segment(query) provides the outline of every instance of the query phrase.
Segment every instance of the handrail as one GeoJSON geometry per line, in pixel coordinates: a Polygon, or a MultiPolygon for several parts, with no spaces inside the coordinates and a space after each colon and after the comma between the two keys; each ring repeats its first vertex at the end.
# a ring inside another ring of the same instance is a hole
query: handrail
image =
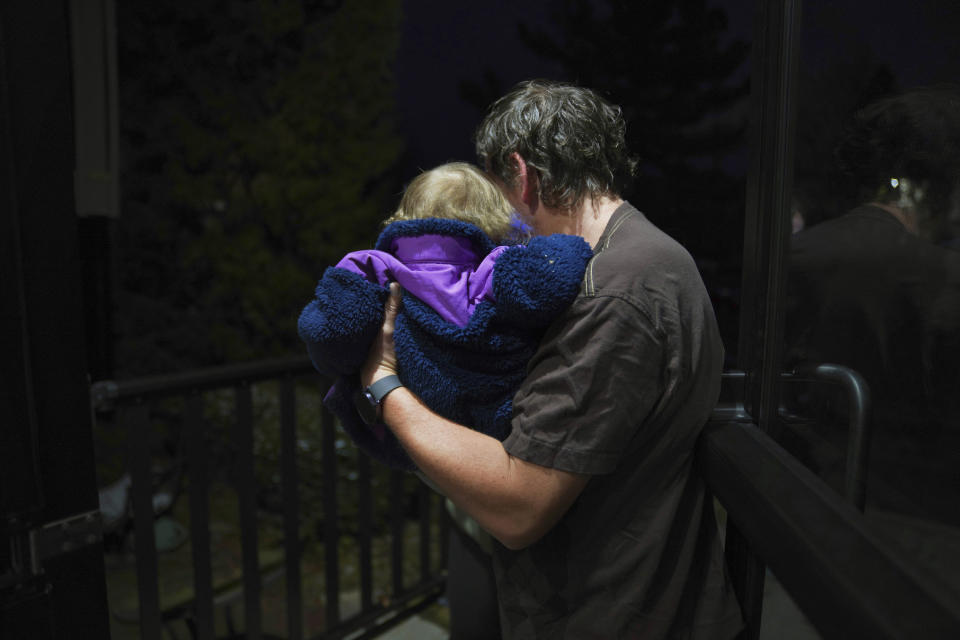
{"type": "Polygon", "coordinates": [[[240,382],[250,383],[265,379],[277,378],[286,375],[299,375],[311,373],[315,371],[308,357],[304,356],[290,356],[278,358],[204,368],[180,373],[159,375],[120,381],[106,380],[93,383],[91,387],[91,400],[95,409],[107,409],[116,401],[127,398],[138,397],[142,399],[181,395],[185,393],[233,385],[240,382]]]}
{"type": "Polygon", "coordinates": [[[706,427],[698,445],[697,460],[706,481],[757,555],[770,567],[813,624],[826,637],[877,639],[894,638],[935,640],[960,637],[960,599],[933,574],[906,563],[868,529],[862,515],[773,440],[754,426],[733,422],[711,423],[706,427]]]}
{"type": "Polygon", "coordinates": [[[869,386],[863,376],[851,368],[831,363],[799,365],[795,372],[798,377],[809,377],[838,383],[846,389],[848,398],[848,423],[849,432],[845,478],[845,495],[860,511],[864,510],[866,501],[867,471],[870,436],[871,396],[869,386]]]}

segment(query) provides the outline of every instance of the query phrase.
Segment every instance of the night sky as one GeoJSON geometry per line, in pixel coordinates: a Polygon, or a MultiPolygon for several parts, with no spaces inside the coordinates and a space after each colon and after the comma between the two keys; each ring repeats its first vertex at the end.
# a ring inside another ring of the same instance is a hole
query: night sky
{"type": "Polygon", "coordinates": [[[401,116],[401,127],[406,135],[409,147],[409,162],[416,167],[426,169],[451,160],[475,161],[471,136],[483,113],[460,96],[459,85],[463,80],[478,81],[488,69],[495,73],[506,89],[524,79],[536,77],[562,79],[562,71],[557,64],[536,55],[523,46],[517,34],[517,23],[539,24],[543,22],[550,2],[546,0],[533,0],[521,3],[496,2],[464,3],[406,0],[404,4],[401,43],[397,61],[398,105],[401,116]]]}
{"type": "MultiPolygon", "coordinates": [[[[518,35],[518,23],[549,29],[551,7],[562,3],[549,0],[531,0],[524,2],[447,3],[434,0],[404,0],[401,42],[397,63],[398,103],[401,116],[401,127],[408,140],[410,162],[420,168],[428,168],[450,160],[475,160],[471,136],[483,113],[460,96],[459,85],[462,81],[479,81],[486,71],[493,71],[505,91],[523,79],[538,78],[570,80],[557,63],[534,54],[522,43],[518,35]]],[[[727,0],[734,8],[728,11],[731,36],[749,40],[752,29],[752,12],[743,7],[754,4],[727,0]]],[[[748,64],[740,72],[748,75],[748,64]]]]}
{"type": "MultiPolygon", "coordinates": [[[[458,88],[463,80],[478,82],[486,69],[494,72],[505,90],[522,79],[537,77],[566,79],[557,64],[533,54],[520,42],[516,25],[521,22],[540,27],[550,25],[549,8],[558,4],[547,0],[530,0],[523,2],[448,3],[435,0],[405,0],[401,43],[397,61],[398,102],[402,130],[409,144],[408,168],[413,171],[451,160],[475,160],[470,137],[483,113],[462,98],[458,88]]],[[[872,0],[846,0],[840,3],[805,2],[802,64],[808,68],[823,68],[861,55],[887,62],[902,87],[960,80],[960,3],[934,0],[883,2],[872,0]]],[[[714,3],[724,7],[728,15],[730,36],[752,41],[754,1],[724,0],[714,3]]],[[[749,62],[740,73],[749,74],[749,62]]]]}

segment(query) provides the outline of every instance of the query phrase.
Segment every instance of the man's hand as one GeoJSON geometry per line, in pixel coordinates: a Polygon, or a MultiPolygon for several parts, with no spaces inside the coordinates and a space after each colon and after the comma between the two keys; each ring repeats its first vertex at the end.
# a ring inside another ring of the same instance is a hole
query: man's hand
{"type": "Polygon", "coordinates": [[[365,388],[383,377],[397,373],[397,367],[393,336],[396,316],[401,306],[401,297],[402,289],[398,283],[394,282],[389,285],[389,296],[385,305],[385,315],[384,322],[378,335],[371,345],[366,361],[361,370],[361,383],[365,388]]]}

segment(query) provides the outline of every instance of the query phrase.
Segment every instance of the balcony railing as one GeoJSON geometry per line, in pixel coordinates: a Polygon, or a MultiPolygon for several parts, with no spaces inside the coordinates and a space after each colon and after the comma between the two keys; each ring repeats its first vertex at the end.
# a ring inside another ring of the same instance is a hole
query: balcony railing
{"type": "MultiPolygon", "coordinates": [[[[765,564],[769,567],[815,628],[826,638],[871,639],[960,638],[960,596],[941,576],[915,562],[880,537],[863,516],[866,493],[866,452],[869,446],[869,391],[859,373],[833,364],[800,367],[795,373],[781,376],[782,383],[810,380],[842,387],[849,398],[846,482],[842,494],[832,489],[753,422],[742,403],[744,372],[725,372],[721,400],[698,442],[697,464],[708,485],[728,513],[726,556],[734,586],[747,620],[747,628],[739,637],[746,640],[758,639],[765,564]],[[748,565],[757,560],[761,576],[758,584],[748,565]],[[741,540],[731,545],[731,536],[741,540]]],[[[785,423],[799,418],[781,406],[778,414],[785,423]]]]}
{"type": "Polygon", "coordinates": [[[444,588],[445,521],[440,497],[410,476],[372,463],[337,432],[335,421],[318,400],[330,383],[316,373],[306,358],[297,357],[200,370],[174,375],[95,383],[90,391],[96,412],[126,433],[126,467],[131,479],[129,499],[134,544],[140,637],[149,640],[176,636],[175,625],[186,626],[195,639],[215,638],[215,618],[242,599],[244,638],[267,638],[260,601],[266,583],[284,577],[286,619],[283,638],[371,638],[436,601],[444,588]],[[189,506],[189,547],[192,555],[193,583],[188,596],[167,603],[158,582],[154,489],[157,459],[176,458],[189,506]],[[220,472],[228,475],[235,494],[243,577],[225,586],[212,569],[216,548],[212,548],[210,487],[220,472]],[[322,629],[305,628],[303,611],[318,604],[305,601],[302,562],[306,544],[322,545],[322,629]],[[266,561],[260,527],[265,492],[272,492],[281,553],[266,561]],[[265,435],[279,440],[277,477],[258,481],[256,446],[265,435]],[[157,455],[157,424],[176,424],[178,445],[173,454],[157,455]],[[389,582],[375,591],[374,545],[389,548],[389,582]],[[359,606],[342,606],[342,569],[347,565],[358,584],[359,606]],[[319,490],[302,496],[302,471],[318,475],[319,490]],[[320,470],[299,460],[306,448],[318,458],[320,470]],[[388,514],[375,515],[375,486],[388,514]],[[346,537],[357,554],[345,558],[341,547],[346,537]],[[298,410],[308,403],[313,413],[298,410]]]}

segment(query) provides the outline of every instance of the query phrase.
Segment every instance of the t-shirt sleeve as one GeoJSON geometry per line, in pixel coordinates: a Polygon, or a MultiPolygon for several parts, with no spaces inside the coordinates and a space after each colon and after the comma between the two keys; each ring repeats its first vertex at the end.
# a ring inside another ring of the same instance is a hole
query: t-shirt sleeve
{"type": "Polygon", "coordinates": [[[527,376],[515,396],[512,431],[503,445],[511,455],[539,465],[582,474],[605,474],[614,470],[634,433],[652,411],[662,394],[664,339],[650,315],[634,302],[617,296],[579,297],[551,327],[529,364],[527,376]]]}

